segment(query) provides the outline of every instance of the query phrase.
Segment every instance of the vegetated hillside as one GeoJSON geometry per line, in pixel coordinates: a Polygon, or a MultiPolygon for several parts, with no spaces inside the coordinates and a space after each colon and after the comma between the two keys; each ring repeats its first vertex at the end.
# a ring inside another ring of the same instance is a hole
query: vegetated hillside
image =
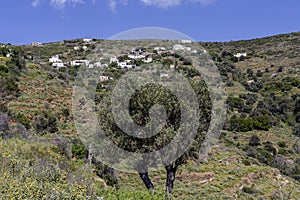
{"type": "MultiPolygon", "coordinates": [[[[256,199],[260,197],[268,199],[300,199],[300,52],[300,32],[282,35],[252,40],[221,43],[199,43],[208,51],[218,67],[225,83],[228,96],[228,111],[227,120],[218,145],[212,149],[209,160],[205,163],[190,161],[180,167],[174,187],[174,199],[256,199]],[[235,57],[236,53],[246,53],[246,56],[235,57]]],[[[150,176],[156,186],[157,194],[153,196],[147,192],[137,174],[118,173],[94,161],[92,165],[85,165],[89,153],[79,139],[74,126],[71,108],[72,89],[78,68],[68,63],[73,60],[83,60],[102,41],[96,40],[87,44],[81,39],[45,44],[41,46],[22,46],[0,45],[0,96],[0,128],[1,140],[0,169],[1,177],[0,198],[7,199],[11,197],[26,199],[40,195],[40,199],[63,198],[85,199],[88,195],[92,200],[97,196],[107,199],[164,199],[163,192],[166,178],[162,170],[151,172],[150,176]],[[48,59],[57,54],[67,68],[55,69],[48,59]],[[80,47],[77,51],[73,47],[80,47]],[[31,193],[25,193],[30,189],[31,193]]],[[[126,72],[113,64],[106,73],[115,78],[126,72]]],[[[189,63],[179,57],[178,68],[182,69],[189,68],[189,63]]],[[[166,65],[174,64],[165,54],[159,58],[166,65]]],[[[102,98],[104,87],[98,93],[98,99],[102,98]]]]}

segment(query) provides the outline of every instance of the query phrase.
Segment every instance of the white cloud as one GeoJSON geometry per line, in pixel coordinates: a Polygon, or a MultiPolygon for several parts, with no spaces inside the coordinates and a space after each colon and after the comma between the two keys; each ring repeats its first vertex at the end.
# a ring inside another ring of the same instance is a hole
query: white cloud
{"type": "Polygon", "coordinates": [[[51,0],[50,3],[52,5],[57,8],[62,9],[68,4],[72,4],[75,5],[79,3],[84,3],[84,0],[51,0]]]}
{"type": "Polygon", "coordinates": [[[48,1],[50,5],[54,6],[56,8],[61,9],[65,8],[66,5],[70,4],[74,6],[79,3],[83,3],[86,1],[84,0],[35,0],[31,2],[32,6],[36,8],[37,7],[43,2],[48,1]]]}
{"type": "MultiPolygon", "coordinates": [[[[217,0],[140,0],[141,2],[147,6],[154,6],[160,8],[166,9],[167,8],[181,5],[185,3],[199,3],[203,6],[206,6],[215,2],[217,0]]],[[[33,0],[32,2],[32,6],[34,7],[38,7],[41,3],[47,1],[53,6],[56,8],[60,9],[64,9],[67,5],[71,5],[75,6],[79,3],[84,3],[88,0],[33,0]]],[[[113,13],[117,13],[117,7],[119,4],[124,6],[128,5],[129,1],[127,0],[107,0],[107,2],[108,6],[113,13]]],[[[90,1],[94,4],[95,4],[96,0],[89,0],[90,1]]]]}
{"type": "Polygon", "coordinates": [[[200,4],[204,6],[209,5],[215,3],[216,0],[193,0],[196,2],[202,3],[200,4]]]}
{"type": "Polygon", "coordinates": [[[141,0],[145,5],[150,6],[156,6],[162,8],[166,8],[174,6],[176,6],[180,5],[182,1],[180,0],[141,0]]]}
{"type": "Polygon", "coordinates": [[[114,13],[116,13],[116,8],[117,4],[116,0],[109,0],[108,3],[110,10],[114,13]]]}
{"type": "Polygon", "coordinates": [[[35,0],[32,2],[32,6],[36,8],[37,7],[39,6],[40,2],[40,0],[35,0]]]}
{"type": "Polygon", "coordinates": [[[150,6],[155,6],[161,8],[165,8],[172,7],[180,5],[184,3],[199,3],[204,6],[206,6],[215,2],[217,0],[141,0],[145,5],[150,6]]]}

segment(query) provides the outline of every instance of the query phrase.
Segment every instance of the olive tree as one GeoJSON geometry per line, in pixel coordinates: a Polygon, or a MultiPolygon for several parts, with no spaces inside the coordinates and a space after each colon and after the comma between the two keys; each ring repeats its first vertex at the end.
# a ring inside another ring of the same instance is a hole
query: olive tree
{"type": "MultiPolygon", "coordinates": [[[[157,135],[146,138],[137,138],[129,135],[119,128],[113,117],[111,110],[111,95],[109,91],[98,104],[97,108],[98,111],[99,123],[109,139],[121,148],[131,152],[148,153],[162,148],[170,143],[178,133],[181,125],[182,118],[182,112],[179,101],[175,95],[169,90],[167,88],[155,83],[151,84],[146,84],[133,94],[129,103],[129,112],[132,119],[138,126],[146,126],[151,120],[152,108],[158,105],[163,106],[166,112],[166,119],[162,128],[157,135]]],[[[191,78],[189,81],[197,97],[199,109],[198,116],[183,116],[184,117],[195,117],[199,119],[199,125],[197,128],[197,134],[192,144],[187,151],[186,151],[171,163],[167,163],[164,167],[167,173],[166,188],[166,193],[171,196],[178,167],[189,159],[197,159],[200,147],[204,138],[205,132],[209,127],[211,119],[211,105],[210,94],[204,81],[198,78],[191,78]]],[[[161,158],[153,158],[145,156],[137,162],[138,167],[143,166],[143,170],[139,174],[146,188],[154,192],[155,190],[154,186],[149,177],[148,171],[149,173],[148,167],[152,166],[152,160],[165,158],[171,156],[170,154],[175,154],[183,144],[179,144],[170,152],[163,152],[160,154],[161,158]]]]}

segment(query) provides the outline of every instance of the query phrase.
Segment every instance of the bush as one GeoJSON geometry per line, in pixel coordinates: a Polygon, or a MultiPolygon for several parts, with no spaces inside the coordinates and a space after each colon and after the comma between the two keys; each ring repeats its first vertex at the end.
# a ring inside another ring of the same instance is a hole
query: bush
{"type": "Polygon", "coordinates": [[[229,128],[230,131],[234,131],[243,132],[252,131],[253,129],[253,122],[251,118],[231,118],[229,128]]]}
{"type": "Polygon", "coordinates": [[[72,146],[72,155],[78,159],[86,159],[87,157],[88,152],[84,145],[82,144],[76,144],[72,146]]]}
{"type": "Polygon", "coordinates": [[[45,112],[44,113],[35,117],[35,121],[33,125],[37,133],[42,134],[46,134],[47,132],[54,133],[58,131],[57,124],[57,119],[53,113],[49,113],[45,112]]]}
{"type": "Polygon", "coordinates": [[[251,119],[247,118],[246,119],[242,118],[236,118],[232,117],[230,121],[229,130],[232,131],[245,132],[253,130],[253,123],[251,119]]]}
{"type": "Polygon", "coordinates": [[[258,70],[256,74],[257,77],[262,77],[263,74],[261,70],[258,70]]]}
{"type": "Polygon", "coordinates": [[[9,129],[9,125],[10,117],[5,113],[0,112],[0,131],[3,132],[7,131],[9,129]]]}
{"type": "Polygon", "coordinates": [[[68,199],[96,199],[96,190],[94,185],[92,182],[92,174],[88,168],[87,169],[82,166],[76,166],[71,161],[56,153],[56,147],[51,145],[37,143],[32,141],[18,140],[13,139],[4,141],[0,139],[0,164],[1,168],[0,173],[0,199],[63,199],[61,200],[68,199]]]}
{"type": "Polygon", "coordinates": [[[277,153],[277,149],[271,144],[273,143],[268,143],[264,145],[264,149],[269,152],[273,154],[274,155],[278,154],[277,153]]]}
{"type": "Polygon", "coordinates": [[[244,192],[248,194],[252,194],[261,193],[253,187],[250,187],[244,186],[242,190],[244,192]]]}
{"type": "Polygon", "coordinates": [[[26,129],[30,129],[31,127],[31,120],[29,119],[24,115],[20,113],[19,112],[16,116],[16,121],[17,121],[23,125],[24,125],[26,129]]]}
{"type": "Polygon", "coordinates": [[[260,140],[258,136],[257,135],[253,135],[250,139],[249,141],[249,145],[254,147],[255,146],[259,146],[260,144],[260,140]]]}
{"type": "Polygon", "coordinates": [[[271,127],[269,116],[265,115],[263,116],[256,116],[251,119],[253,119],[253,123],[254,129],[259,130],[264,130],[266,131],[270,129],[271,127]]]}
{"type": "Polygon", "coordinates": [[[299,137],[300,137],[300,123],[297,123],[293,128],[293,134],[299,137]]]}
{"type": "Polygon", "coordinates": [[[284,141],[280,141],[277,143],[279,147],[283,148],[287,147],[286,142],[284,141]]]}

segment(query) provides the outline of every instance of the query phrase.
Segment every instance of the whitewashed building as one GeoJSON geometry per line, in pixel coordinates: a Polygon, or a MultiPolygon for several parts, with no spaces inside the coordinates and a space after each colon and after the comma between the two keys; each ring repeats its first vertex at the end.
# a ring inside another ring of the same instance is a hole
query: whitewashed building
{"type": "Polygon", "coordinates": [[[165,78],[169,77],[169,74],[165,73],[161,73],[160,76],[160,78],[165,78]]]}
{"type": "Polygon", "coordinates": [[[89,38],[84,38],[83,41],[84,43],[88,43],[87,44],[92,42],[94,40],[89,38]]]}
{"type": "Polygon", "coordinates": [[[62,61],[59,57],[59,55],[54,55],[56,56],[52,56],[49,60],[50,63],[62,63],[62,61]]]}
{"type": "Polygon", "coordinates": [[[81,49],[80,46],[75,46],[74,49],[75,51],[79,51],[81,49]]]}
{"type": "Polygon", "coordinates": [[[117,57],[115,56],[114,56],[110,58],[110,64],[114,62],[117,62],[118,64],[119,61],[117,57]]]}
{"type": "Polygon", "coordinates": [[[164,47],[155,47],[154,50],[157,51],[166,51],[166,48],[164,47]]]}
{"type": "Polygon", "coordinates": [[[181,40],[181,43],[186,44],[191,44],[193,42],[190,40],[181,40]]]}
{"type": "Polygon", "coordinates": [[[131,59],[143,59],[147,56],[143,55],[131,55],[133,54],[127,56],[131,59]]]}
{"type": "Polygon", "coordinates": [[[243,56],[244,57],[248,56],[247,55],[247,53],[238,53],[233,56],[239,58],[243,56]]]}
{"type": "Polygon", "coordinates": [[[31,46],[37,46],[35,47],[42,46],[42,43],[40,42],[33,42],[32,41],[31,46]]]}
{"type": "Polygon", "coordinates": [[[147,57],[147,58],[143,60],[143,62],[148,63],[149,63],[153,62],[153,58],[151,57],[147,57]]]}
{"type": "Polygon", "coordinates": [[[191,47],[186,47],[182,45],[178,44],[177,44],[173,46],[173,50],[175,51],[180,50],[187,51],[191,51],[192,50],[191,47]]]}
{"type": "Polygon", "coordinates": [[[88,48],[87,46],[83,46],[82,48],[85,52],[86,50],[87,52],[88,48]]]}
{"type": "Polygon", "coordinates": [[[72,66],[79,66],[84,65],[89,66],[89,61],[87,60],[73,60],[75,61],[71,61],[70,64],[72,66]]]}
{"type": "Polygon", "coordinates": [[[100,82],[105,82],[109,80],[110,79],[109,76],[100,76],[99,78],[100,82]]]}
{"type": "Polygon", "coordinates": [[[65,67],[64,64],[65,63],[59,62],[55,63],[52,63],[52,67],[59,69],[60,68],[65,67]]]}

